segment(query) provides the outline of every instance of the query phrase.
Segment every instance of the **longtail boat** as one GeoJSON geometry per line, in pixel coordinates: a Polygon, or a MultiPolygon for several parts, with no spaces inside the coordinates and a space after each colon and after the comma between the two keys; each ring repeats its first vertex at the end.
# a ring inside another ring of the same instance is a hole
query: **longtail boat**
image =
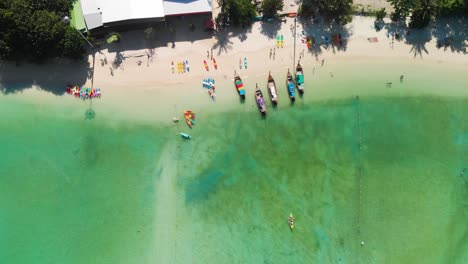
{"type": "Polygon", "coordinates": [[[238,74],[234,70],[234,83],[237,90],[239,94],[242,98],[246,98],[245,97],[246,92],[242,81],[238,74]]]}
{"type": "Polygon", "coordinates": [[[304,92],[304,76],[302,67],[298,62],[296,69],[296,84],[300,94],[303,94],[304,92]]]}
{"type": "Polygon", "coordinates": [[[273,78],[271,75],[271,72],[269,72],[267,87],[270,97],[271,100],[274,105],[277,105],[278,101],[277,91],[274,79],[273,78]]]}
{"type": "Polygon", "coordinates": [[[291,74],[289,70],[290,69],[288,69],[286,81],[286,86],[288,90],[289,95],[292,102],[296,101],[295,100],[296,94],[296,88],[291,74]]]}
{"type": "Polygon", "coordinates": [[[266,103],[265,103],[263,95],[257,83],[256,88],[256,95],[255,93],[256,101],[258,106],[260,111],[261,111],[262,115],[266,115],[266,103]]]}

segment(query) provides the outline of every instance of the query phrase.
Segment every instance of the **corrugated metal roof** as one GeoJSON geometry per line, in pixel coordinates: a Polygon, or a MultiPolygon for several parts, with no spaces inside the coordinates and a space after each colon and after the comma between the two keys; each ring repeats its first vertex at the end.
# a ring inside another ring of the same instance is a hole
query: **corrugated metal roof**
{"type": "Polygon", "coordinates": [[[165,15],[175,15],[184,14],[199,13],[212,12],[212,0],[164,0],[164,9],[165,15]]]}
{"type": "Polygon", "coordinates": [[[96,28],[111,23],[129,20],[156,18],[162,18],[166,15],[173,15],[199,13],[212,12],[212,0],[126,0],[80,0],[84,18],[88,29],[96,28]]]}

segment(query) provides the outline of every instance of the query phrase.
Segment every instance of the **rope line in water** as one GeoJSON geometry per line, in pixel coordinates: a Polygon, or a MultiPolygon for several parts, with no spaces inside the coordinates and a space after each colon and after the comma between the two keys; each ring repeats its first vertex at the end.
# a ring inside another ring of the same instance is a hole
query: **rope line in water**
{"type": "Polygon", "coordinates": [[[361,116],[359,101],[359,97],[358,94],[355,98],[356,102],[356,118],[358,130],[358,165],[357,169],[358,185],[358,210],[357,229],[357,233],[360,234],[361,232],[361,224],[362,204],[362,198],[363,194],[362,189],[362,166],[361,161],[362,139],[362,135],[361,120],[360,116],[361,116]]]}

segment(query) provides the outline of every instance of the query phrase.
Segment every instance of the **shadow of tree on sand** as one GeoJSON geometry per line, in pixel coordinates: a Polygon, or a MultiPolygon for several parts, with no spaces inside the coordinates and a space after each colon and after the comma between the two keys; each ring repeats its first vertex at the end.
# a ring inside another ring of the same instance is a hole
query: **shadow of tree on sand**
{"type": "Polygon", "coordinates": [[[417,56],[422,57],[423,53],[428,54],[430,54],[429,53],[425,46],[430,40],[431,42],[432,36],[430,30],[431,29],[424,28],[426,29],[413,30],[412,29],[410,34],[406,36],[405,41],[405,43],[411,46],[410,53],[414,53],[413,54],[415,58],[417,56]]]}
{"type": "Polygon", "coordinates": [[[310,18],[300,17],[299,21],[302,25],[304,30],[301,32],[297,32],[297,41],[298,45],[305,46],[305,49],[315,57],[318,58],[318,56],[322,54],[324,50],[332,49],[333,53],[336,53],[341,51],[344,52],[347,50],[347,40],[351,35],[350,31],[344,26],[337,23],[325,22],[321,23],[315,20],[313,24],[310,18]],[[315,40],[312,47],[308,50],[306,40],[307,37],[311,37],[315,40]]]}
{"type": "Polygon", "coordinates": [[[261,24],[261,29],[260,33],[264,35],[269,39],[275,39],[278,34],[278,32],[281,28],[283,24],[280,20],[275,20],[271,21],[264,21],[260,22],[261,24]]]}
{"type": "Polygon", "coordinates": [[[248,35],[252,30],[252,25],[247,27],[243,28],[232,27],[219,29],[219,30],[213,33],[214,39],[216,40],[212,47],[215,50],[217,50],[217,54],[218,56],[224,53],[228,53],[233,47],[233,42],[230,40],[233,38],[238,37],[241,42],[246,40],[248,35]]]}
{"type": "Polygon", "coordinates": [[[433,24],[432,31],[432,35],[437,41],[436,47],[439,49],[444,47],[444,51],[450,49],[450,51],[460,53],[467,54],[468,30],[468,20],[464,17],[460,18],[452,18],[440,19],[433,24]]]}
{"type": "Polygon", "coordinates": [[[57,59],[47,62],[47,66],[35,64],[16,65],[12,62],[0,62],[0,92],[4,94],[8,94],[21,92],[34,86],[40,89],[57,95],[61,95],[65,94],[67,84],[79,85],[83,85],[88,79],[92,78],[93,71],[93,67],[85,60],[75,62],[65,59],[57,59]]]}
{"type": "Polygon", "coordinates": [[[444,51],[449,50],[453,52],[462,53],[466,54],[466,43],[468,39],[468,20],[465,18],[440,18],[435,21],[425,28],[416,30],[414,29],[409,29],[404,21],[387,23],[384,26],[384,30],[386,30],[388,35],[395,35],[395,40],[400,41],[404,40],[406,44],[411,45],[410,53],[413,53],[415,57],[418,56],[422,57],[423,54],[430,54],[429,53],[425,45],[435,37],[437,49],[444,48],[444,51]]]}

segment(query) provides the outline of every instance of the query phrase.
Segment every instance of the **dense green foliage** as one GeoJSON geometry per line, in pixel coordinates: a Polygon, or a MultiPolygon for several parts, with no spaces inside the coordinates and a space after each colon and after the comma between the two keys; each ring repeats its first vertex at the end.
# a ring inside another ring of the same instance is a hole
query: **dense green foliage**
{"type": "Polygon", "coordinates": [[[277,15],[277,12],[282,10],[283,8],[283,0],[263,0],[262,5],[262,12],[265,17],[273,17],[277,15]]]}
{"type": "Polygon", "coordinates": [[[399,20],[411,15],[410,26],[414,28],[421,28],[427,25],[435,17],[455,15],[468,15],[468,0],[387,0],[391,3],[395,10],[390,17],[395,21],[399,20]]]}
{"type": "Polygon", "coordinates": [[[352,18],[353,6],[353,0],[304,0],[302,4],[301,11],[303,15],[315,14],[316,15],[322,16],[329,21],[333,21],[337,22],[341,24],[345,24],[351,22],[352,18]]]}
{"type": "Polygon", "coordinates": [[[237,26],[244,26],[250,24],[253,20],[256,15],[256,10],[255,6],[251,0],[217,0],[221,7],[221,13],[216,20],[225,24],[229,24],[231,23],[237,26]]]}
{"type": "Polygon", "coordinates": [[[81,57],[84,53],[86,44],[77,31],[62,22],[63,17],[72,9],[73,0],[0,0],[0,59],[19,59],[23,58],[40,61],[48,57],[61,56],[65,56],[76,59],[81,57]]]}
{"type": "Polygon", "coordinates": [[[383,20],[387,13],[386,12],[385,8],[383,8],[379,10],[376,13],[376,20],[381,21],[383,20]]]}

